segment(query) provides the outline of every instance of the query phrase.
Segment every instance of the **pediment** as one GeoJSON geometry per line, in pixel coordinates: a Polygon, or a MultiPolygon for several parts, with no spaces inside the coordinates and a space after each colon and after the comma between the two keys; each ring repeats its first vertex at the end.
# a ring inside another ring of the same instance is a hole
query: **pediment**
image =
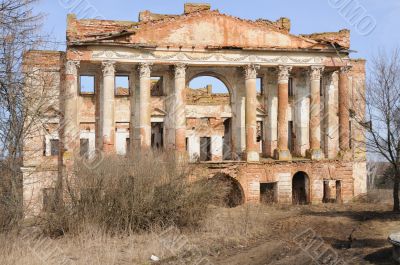
{"type": "Polygon", "coordinates": [[[270,49],[304,49],[323,48],[323,45],[313,40],[293,35],[287,32],[278,29],[262,21],[254,21],[244,20],[212,11],[208,12],[200,12],[182,16],[175,18],[170,18],[158,21],[151,21],[143,24],[129,37],[129,42],[133,44],[153,44],[157,46],[161,46],[197,48],[215,48],[270,49]]]}
{"type": "Polygon", "coordinates": [[[167,114],[167,112],[163,110],[158,108],[154,108],[153,110],[152,108],[151,116],[166,116],[167,114]]]}
{"type": "MultiPolygon", "coordinates": [[[[250,21],[219,13],[218,11],[204,11],[174,16],[162,16],[158,19],[139,22],[126,22],[91,20],[76,20],[74,16],[69,17],[67,37],[70,44],[118,44],[133,47],[161,48],[210,49],[236,49],[263,50],[267,49],[278,50],[331,50],[332,46],[326,38],[322,40],[304,35],[293,35],[287,30],[282,29],[267,20],[250,21]]],[[[330,35],[336,36],[334,32],[330,35]]]]}

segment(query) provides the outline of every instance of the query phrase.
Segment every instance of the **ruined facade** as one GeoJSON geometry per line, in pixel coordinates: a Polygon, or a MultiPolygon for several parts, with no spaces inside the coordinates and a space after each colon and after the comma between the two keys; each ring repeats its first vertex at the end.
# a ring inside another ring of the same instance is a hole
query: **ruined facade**
{"type": "Polygon", "coordinates": [[[366,191],[366,158],[362,128],[353,121],[354,113],[363,114],[362,96],[365,84],[365,61],[349,59],[350,31],[344,31],[297,36],[290,33],[290,19],[282,18],[275,22],[266,20],[248,21],[220,13],[203,4],[186,4],[183,15],[162,15],[145,11],[140,13],[138,22],[78,19],[73,15],[68,15],[67,36],[67,48],[65,52],[43,51],[29,51],[25,57],[26,65],[51,74],[56,81],[50,88],[56,95],[55,100],[50,102],[43,114],[45,118],[41,130],[24,142],[24,202],[34,204],[34,212],[42,209],[41,203],[54,186],[57,175],[70,167],[76,154],[95,156],[98,151],[120,155],[152,148],[171,150],[190,159],[197,169],[210,177],[223,174],[237,184],[242,193],[242,202],[315,203],[334,201],[348,201],[366,191]],[[212,76],[224,82],[229,94],[213,94],[210,87],[199,89],[189,88],[190,81],[199,76],[212,76]]]}

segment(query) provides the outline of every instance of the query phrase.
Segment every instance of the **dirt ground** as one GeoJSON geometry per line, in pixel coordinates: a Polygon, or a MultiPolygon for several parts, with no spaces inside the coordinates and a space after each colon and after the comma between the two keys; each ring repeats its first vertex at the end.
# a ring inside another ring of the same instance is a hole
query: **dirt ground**
{"type": "Polygon", "coordinates": [[[389,234],[400,230],[400,215],[391,213],[389,205],[375,204],[358,204],[342,205],[330,204],[314,206],[305,206],[299,207],[295,210],[291,209],[286,216],[278,216],[265,225],[265,235],[260,239],[251,242],[248,246],[241,249],[233,249],[220,253],[216,256],[209,256],[210,260],[213,264],[230,265],[249,264],[253,265],[276,264],[384,264],[395,264],[391,257],[391,246],[387,240],[389,234]]]}
{"type": "Polygon", "coordinates": [[[92,227],[76,235],[68,235],[55,239],[46,238],[34,239],[21,238],[21,235],[0,235],[0,265],[32,265],[55,264],[86,265],[123,265],[127,264],[150,265],[246,265],[323,264],[341,265],[346,264],[395,264],[391,257],[391,246],[386,239],[391,233],[400,231],[400,215],[392,213],[390,203],[376,202],[364,203],[358,202],[343,205],[337,204],[328,204],[301,206],[269,206],[248,204],[232,209],[214,207],[212,215],[199,227],[184,231],[163,229],[141,234],[123,235],[118,236],[106,234],[92,227]],[[161,261],[151,261],[151,255],[157,256],[161,261]],[[65,260],[69,262],[59,263],[65,260]]]}

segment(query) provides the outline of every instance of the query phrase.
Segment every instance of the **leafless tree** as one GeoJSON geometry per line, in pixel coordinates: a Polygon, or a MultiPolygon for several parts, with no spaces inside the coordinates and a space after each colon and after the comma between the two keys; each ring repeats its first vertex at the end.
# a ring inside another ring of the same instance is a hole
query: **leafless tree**
{"type": "Polygon", "coordinates": [[[391,164],[393,175],[393,211],[400,212],[399,197],[400,169],[400,49],[398,48],[389,53],[381,51],[371,60],[371,67],[367,82],[367,91],[365,100],[366,104],[366,118],[358,121],[366,128],[367,150],[371,153],[391,164]]]}
{"type": "Polygon", "coordinates": [[[23,144],[24,138],[28,136],[30,130],[35,127],[35,121],[40,115],[40,110],[44,104],[40,102],[45,100],[42,96],[43,86],[46,82],[36,80],[32,80],[34,68],[24,67],[24,57],[27,51],[42,48],[45,40],[41,34],[41,28],[43,15],[34,13],[33,8],[38,0],[0,0],[0,160],[1,164],[0,191],[4,193],[0,195],[0,203],[14,204],[10,207],[14,210],[14,217],[21,214],[21,189],[22,181],[20,169],[22,162],[23,144]],[[35,96],[26,96],[26,81],[29,79],[35,85],[38,92],[35,96]],[[42,89],[37,89],[40,85],[42,89]],[[7,190],[7,196],[4,195],[7,190]]]}

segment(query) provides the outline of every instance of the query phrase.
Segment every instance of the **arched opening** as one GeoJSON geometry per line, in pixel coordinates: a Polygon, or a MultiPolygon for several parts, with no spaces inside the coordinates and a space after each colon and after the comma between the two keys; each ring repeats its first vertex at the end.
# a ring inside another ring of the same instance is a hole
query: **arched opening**
{"type": "Polygon", "coordinates": [[[308,204],[310,200],[309,201],[310,193],[309,188],[310,184],[309,183],[309,179],[308,175],[304,172],[298,172],[293,176],[292,183],[292,200],[293,204],[297,205],[301,205],[308,204]]]}
{"type": "Polygon", "coordinates": [[[226,174],[222,173],[219,173],[209,180],[217,186],[217,190],[219,190],[224,196],[222,197],[218,206],[230,208],[233,208],[244,204],[245,198],[243,189],[241,185],[237,180],[226,174]]]}
{"type": "Polygon", "coordinates": [[[191,79],[188,80],[186,102],[189,109],[193,107],[193,112],[188,113],[197,113],[193,117],[187,116],[187,122],[191,129],[187,142],[188,144],[187,149],[191,158],[196,158],[200,161],[211,161],[232,160],[232,123],[231,96],[229,87],[226,84],[226,80],[222,81],[216,74],[205,72],[196,75],[191,79]]]}

